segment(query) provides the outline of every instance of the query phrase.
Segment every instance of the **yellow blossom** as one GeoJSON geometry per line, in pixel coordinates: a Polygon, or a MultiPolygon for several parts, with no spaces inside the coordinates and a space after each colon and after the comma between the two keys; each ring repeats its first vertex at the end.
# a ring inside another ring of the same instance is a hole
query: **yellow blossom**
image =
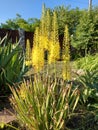
{"type": "Polygon", "coordinates": [[[57,61],[55,60],[59,59],[59,55],[60,49],[59,44],[53,44],[53,42],[51,42],[50,51],[49,52],[48,63],[51,64],[51,63],[57,61]]]}
{"type": "Polygon", "coordinates": [[[37,71],[41,70],[44,65],[44,53],[43,49],[37,46],[35,46],[32,50],[32,66],[34,67],[35,71],[37,71]]]}
{"type": "Polygon", "coordinates": [[[64,80],[70,80],[71,78],[71,72],[70,68],[71,70],[70,65],[70,47],[69,43],[70,39],[69,41],[69,34],[68,27],[66,24],[64,34],[63,44],[62,55],[63,63],[64,61],[63,68],[63,72],[62,73],[64,80]]]}

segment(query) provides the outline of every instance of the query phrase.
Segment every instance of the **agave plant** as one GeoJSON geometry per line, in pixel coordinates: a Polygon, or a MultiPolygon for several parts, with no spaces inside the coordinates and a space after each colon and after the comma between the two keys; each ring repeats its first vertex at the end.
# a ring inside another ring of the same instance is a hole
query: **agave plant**
{"type": "Polygon", "coordinates": [[[77,106],[79,98],[80,93],[78,89],[79,88],[72,89],[72,85],[70,84],[65,84],[62,80],[58,82],[56,79],[48,78],[45,77],[43,81],[43,78],[39,76],[35,77],[34,78],[34,82],[30,81],[32,80],[25,81],[19,86],[14,88],[12,87],[11,86],[12,96],[10,99],[11,103],[13,107],[16,112],[16,116],[20,123],[24,125],[25,125],[26,129],[29,130],[64,130],[66,125],[66,121],[70,113],[74,112],[74,111],[77,106]]]}
{"type": "Polygon", "coordinates": [[[24,63],[24,59],[22,53],[22,49],[19,45],[18,43],[14,44],[14,45],[11,43],[3,43],[3,44],[2,46],[2,42],[7,39],[7,37],[3,37],[5,38],[1,41],[0,46],[0,88],[2,92],[8,91],[7,92],[11,89],[8,88],[8,84],[10,84],[10,85],[18,81],[22,78],[22,75],[25,69],[23,68],[25,68],[24,63]]]}

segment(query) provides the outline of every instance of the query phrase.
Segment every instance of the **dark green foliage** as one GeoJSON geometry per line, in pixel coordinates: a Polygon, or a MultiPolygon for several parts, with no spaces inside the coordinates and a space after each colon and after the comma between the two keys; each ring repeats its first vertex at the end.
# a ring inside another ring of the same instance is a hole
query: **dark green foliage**
{"type": "Polygon", "coordinates": [[[84,12],[79,21],[80,21],[76,28],[76,31],[73,37],[72,38],[72,44],[78,51],[79,49],[78,53],[83,56],[87,54],[91,54],[96,52],[97,49],[98,51],[98,24],[97,20],[98,18],[97,14],[93,13],[96,11],[94,9],[92,12],[84,11],[84,12]]]}
{"type": "Polygon", "coordinates": [[[58,18],[59,31],[59,35],[63,34],[64,32],[64,28],[66,24],[69,26],[69,32],[71,36],[75,31],[76,29],[77,24],[78,26],[79,21],[82,11],[81,12],[78,8],[74,9],[70,9],[69,7],[62,6],[58,6],[57,8],[56,6],[54,10],[57,12],[58,18]]]}
{"type": "MultiPolygon", "coordinates": [[[[25,71],[24,61],[24,57],[22,53],[22,48],[17,44],[7,43],[7,45],[5,44],[3,44],[3,46],[1,41],[0,48],[0,90],[2,94],[2,92],[4,93],[9,92],[8,84],[12,85],[13,83],[18,82],[22,79],[22,76],[25,71]]],[[[5,39],[7,38],[6,36],[5,39]]]]}
{"type": "Polygon", "coordinates": [[[74,63],[77,69],[81,69],[86,70],[91,72],[92,71],[98,70],[98,53],[94,54],[96,55],[88,55],[85,57],[77,59],[74,63]]]}
{"type": "Polygon", "coordinates": [[[85,109],[92,111],[92,110],[96,112],[98,112],[98,71],[93,71],[91,72],[87,71],[86,70],[85,75],[79,76],[77,79],[78,83],[78,87],[79,86],[81,90],[80,99],[80,104],[83,106],[87,108],[85,109]]]}
{"type": "Polygon", "coordinates": [[[30,18],[27,20],[26,20],[21,17],[22,16],[18,14],[17,13],[16,18],[12,19],[9,19],[5,22],[7,23],[2,23],[1,26],[1,28],[10,29],[16,30],[20,28],[24,29],[26,31],[34,32],[35,28],[39,26],[40,22],[40,20],[36,18],[30,18]]]}

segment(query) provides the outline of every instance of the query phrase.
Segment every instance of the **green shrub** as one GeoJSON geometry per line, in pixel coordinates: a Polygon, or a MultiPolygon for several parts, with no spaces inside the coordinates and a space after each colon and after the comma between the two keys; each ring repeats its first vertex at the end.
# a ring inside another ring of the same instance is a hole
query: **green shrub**
{"type": "Polygon", "coordinates": [[[81,105],[87,106],[85,107],[89,110],[97,110],[98,112],[98,107],[95,106],[98,106],[98,71],[96,70],[91,72],[87,71],[86,70],[85,75],[80,76],[77,78],[78,84],[79,86],[79,83],[81,87],[80,102],[83,104],[81,105]]]}
{"type": "Polygon", "coordinates": [[[94,55],[89,55],[83,58],[81,58],[75,61],[74,63],[77,69],[81,69],[90,71],[97,70],[98,70],[98,54],[94,55]]]}

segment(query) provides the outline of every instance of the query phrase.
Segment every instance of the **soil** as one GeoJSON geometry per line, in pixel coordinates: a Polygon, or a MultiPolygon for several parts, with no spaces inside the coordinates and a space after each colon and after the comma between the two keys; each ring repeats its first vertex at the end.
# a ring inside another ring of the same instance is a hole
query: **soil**
{"type": "Polygon", "coordinates": [[[14,110],[12,108],[8,99],[8,97],[4,96],[6,97],[0,97],[0,122],[9,123],[15,120],[14,110]]]}

